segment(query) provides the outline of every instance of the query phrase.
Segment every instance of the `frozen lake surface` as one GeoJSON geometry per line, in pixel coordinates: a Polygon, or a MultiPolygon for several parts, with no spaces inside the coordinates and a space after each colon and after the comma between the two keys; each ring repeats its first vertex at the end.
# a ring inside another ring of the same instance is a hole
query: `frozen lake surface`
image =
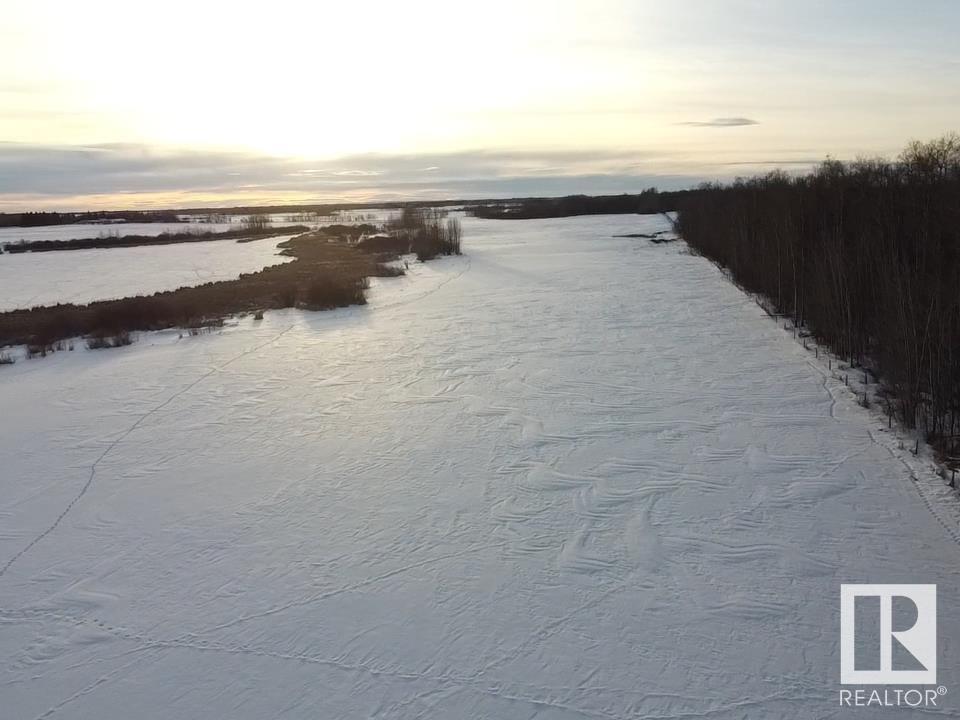
{"type": "MultiPolygon", "coordinates": [[[[670,246],[611,236],[662,229],[659,217],[614,216],[536,221],[464,221],[466,256],[413,267],[412,276],[375,284],[370,305],[326,313],[272,312],[259,324],[246,319],[219,335],[182,338],[163,332],[121,350],[68,352],[0,369],[0,426],[0,703],[5,718],[142,718],[552,718],[830,718],[850,715],[839,707],[839,583],[938,583],[941,682],[948,686],[960,668],[960,586],[955,504],[935,502],[944,487],[921,462],[898,450],[882,419],[857,406],[841,383],[705,260],[670,246]]],[[[960,704],[950,693],[939,700],[950,717],[960,704]]],[[[902,708],[889,717],[921,717],[902,708]]]]}
{"type": "Polygon", "coordinates": [[[277,244],[293,236],[280,236],[240,244],[234,240],[223,240],[121,248],[60,251],[0,255],[0,311],[69,302],[78,304],[136,295],[142,295],[215,281],[234,279],[241,274],[260,270],[265,267],[291,261],[291,257],[277,255],[277,244]]]}

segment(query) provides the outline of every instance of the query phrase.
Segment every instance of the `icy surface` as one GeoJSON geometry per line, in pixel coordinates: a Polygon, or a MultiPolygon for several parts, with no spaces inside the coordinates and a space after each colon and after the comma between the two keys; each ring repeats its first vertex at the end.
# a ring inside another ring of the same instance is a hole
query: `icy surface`
{"type": "Polygon", "coordinates": [[[133,295],[142,295],[215,281],[233,279],[244,273],[258,271],[267,266],[288,262],[294,258],[277,255],[277,244],[293,236],[281,236],[243,243],[227,240],[180,243],[167,245],[13,254],[0,255],[0,311],[36,306],[70,302],[78,304],[133,295]]]}
{"type": "MultiPolygon", "coordinates": [[[[540,221],[465,221],[468,256],[413,266],[411,277],[377,283],[370,306],[328,313],[277,312],[204,338],[160,334],[119,350],[63,353],[0,370],[0,443],[0,713],[5,718],[493,718],[845,718],[839,706],[839,583],[938,583],[940,680],[949,687],[960,653],[956,527],[951,512],[930,510],[926,476],[913,480],[878,418],[857,406],[796,342],[704,259],[685,254],[681,245],[611,237],[661,229],[657,218],[620,216],[540,221]]],[[[951,717],[958,706],[949,693],[939,701],[951,717]]],[[[903,708],[882,716],[919,716],[903,708]]]]}

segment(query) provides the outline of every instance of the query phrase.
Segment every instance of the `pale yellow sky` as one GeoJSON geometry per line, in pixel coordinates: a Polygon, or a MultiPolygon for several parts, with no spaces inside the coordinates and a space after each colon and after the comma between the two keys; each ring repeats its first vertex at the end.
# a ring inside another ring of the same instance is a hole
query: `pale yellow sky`
{"type": "MultiPolygon", "coordinates": [[[[601,176],[648,179],[721,177],[778,163],[803,163],[820,157],[894,152],[908,140],[952,130],[960,107],[960,67],[952,44],[960,13],[952,2],[929,0],[907,8],[896,2],[832,2],[657,0],[463,2],[423,0],[404,2],[214,2],[171,0],[166,2],[5,0],[0,38],[0,149],[16,146],[16,160],[0,160],[0,206],[109,198],[118,192],[205,197],[257,195],[336,196],[337,186],[295,189],[260,177],[185,178],[179,187],[166,166],[162,187],[148,173],[105,171],[113,180],[84,182],[66,162],[60,188],[51,177],[34,178],[54,161],[39,155],[105,145],[124,147],[122,154],[87,153],[95,174],[135,156],[156,158],[206,153],[367,167],[355,157],[381,158],[380,180],[389,184],[392,158],[418,156],[441,167],[445,156],[484,151],[502,153],[503,164],[482,178],[601,176]],[[563,156],[579,152],[575,169],[563,156]],[[8,173],[23,170],[21,186],[8,173]],[[624,158],[612,170],[610,153],[624,158]]],[[[369,179],[351,187],[376,194],[379,186],[369,179]]]]}

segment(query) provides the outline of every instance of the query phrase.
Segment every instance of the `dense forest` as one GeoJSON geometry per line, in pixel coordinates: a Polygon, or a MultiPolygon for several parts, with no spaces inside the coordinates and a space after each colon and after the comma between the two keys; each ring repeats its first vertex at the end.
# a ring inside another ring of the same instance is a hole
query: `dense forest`
{"type": "Polygon", "coordinates": [[[718,263],[746,290],[766,296],[778,310],[854,365],[866,365],[878,375],[885,389],[887,410],[899,416],[906,426],[920,430],[945,456],[957,458],[960,429],[960,136],[954,134],[929,142],[912,142],[895,161],[873,159],[844,163],[829,159],[808,176],[791,177],[779,172],[726,185],[707,185],[686,196],[679,206],[678,229],[691,247],[718,263]]]}

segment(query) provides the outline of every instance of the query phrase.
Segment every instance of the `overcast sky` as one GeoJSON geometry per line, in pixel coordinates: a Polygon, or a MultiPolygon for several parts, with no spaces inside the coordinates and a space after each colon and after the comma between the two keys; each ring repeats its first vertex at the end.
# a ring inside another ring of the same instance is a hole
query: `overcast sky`
{"type": "Polygon", "coordinates": [[[126,0],[4,0],[0,28],[0,211],[43,208],[130,207],[265,202],[495,196],[638,191],[648,186],[677,187],[780,167],[798,171],[827,156],[894,154],[910,139],[934,137],[960,125],[960,3],[949,0],[670,0],[518,0],[469,3],[452,0],[215,2],[175,0],[145,4],[126,0]]]}

